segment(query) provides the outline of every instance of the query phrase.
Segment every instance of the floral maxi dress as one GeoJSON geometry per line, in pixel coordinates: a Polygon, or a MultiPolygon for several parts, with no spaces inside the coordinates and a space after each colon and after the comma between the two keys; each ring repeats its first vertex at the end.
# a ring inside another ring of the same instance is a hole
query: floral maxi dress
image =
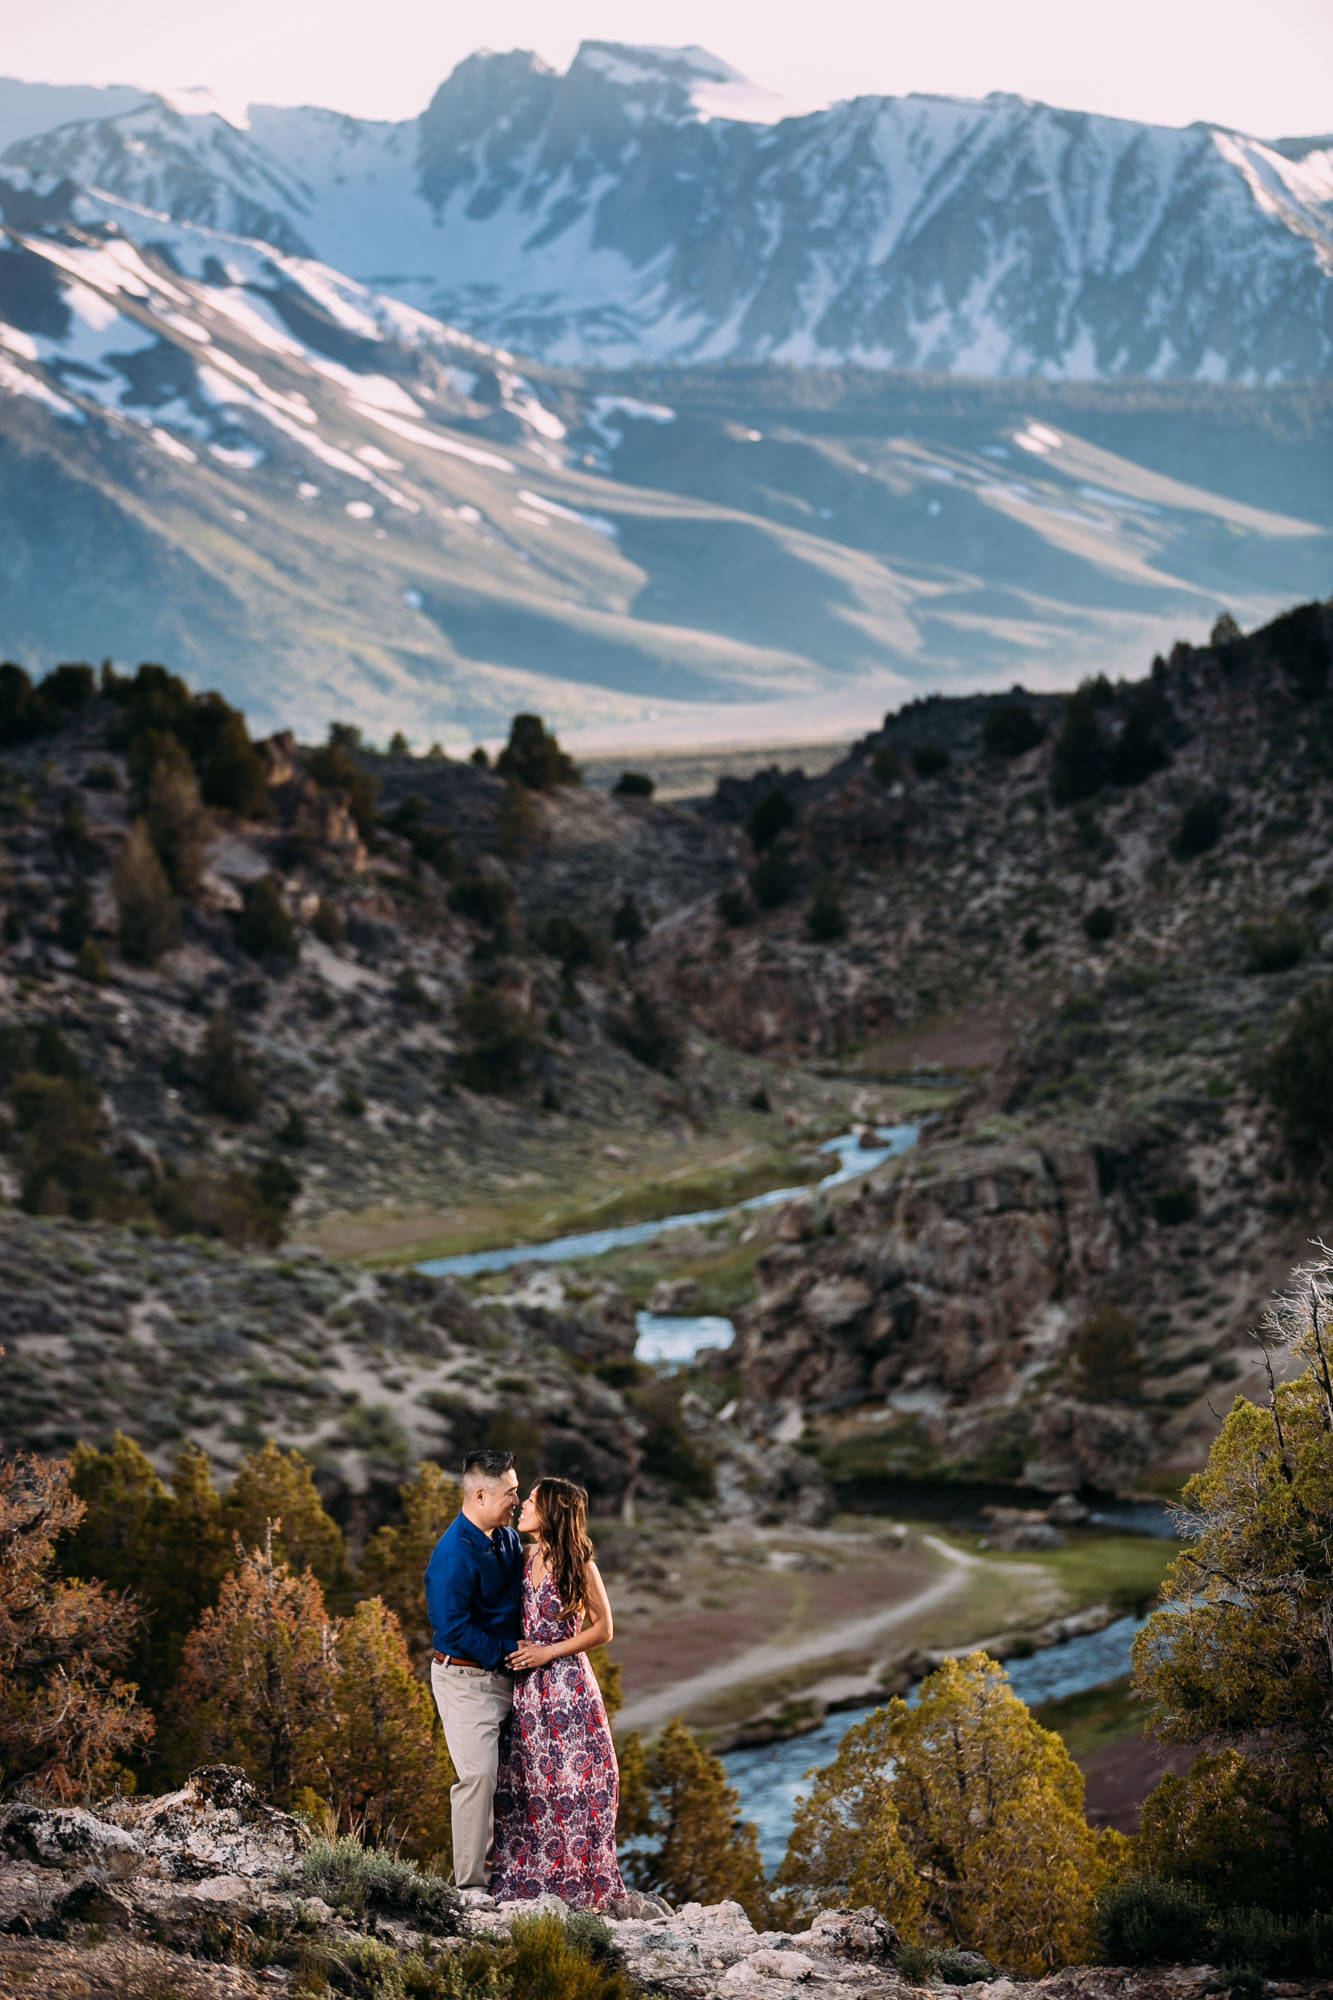
{"type": "MultiPolygon", "coordinates": [[[[517,1676],[511,1723],[501,1746],[496,1793],[492,1894],[499,1900],[531,1899],[552,1892],[574,1908],[595,1908],[624,1892],[615,1846],[619,1783],[618,1766],[602,1698],[586,1652],[563,1656],[517,1676]]],[[[551,1644],[572,1636],[582,1623],[578,1614],[561,1618],[559,1595],[549,1574],[534,1588],[530,1566],[523,1580],[523,1633],[531,1643],[551,1644]]]]}

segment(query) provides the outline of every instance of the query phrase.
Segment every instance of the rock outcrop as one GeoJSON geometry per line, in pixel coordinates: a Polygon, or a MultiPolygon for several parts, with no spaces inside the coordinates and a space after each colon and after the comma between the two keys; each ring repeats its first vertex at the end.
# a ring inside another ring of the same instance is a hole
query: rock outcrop
{"type": "Polygon", "coordinates": [[[1031,1482],[1054,1491],[1129,1483],[1151,1455],[1152,1433],[1141,1412],[1098,1406],[1048,1382],[1067,1362],[1070,1334],[1121,1257],[1121,1223],[1099,1190],[1096,1160],[1090,1150],[1013,1140],[983,1146],[952,1140],[928,1146],[874,1175],[805,1242],[777,1242],[758,1262],[755,1303],[738,1314],[736,1353],[745,1393],[741,1419],[778,1429],[791,1411],[815,1414],[876,1403],[921,1418],[941,1458],[978,1457],[1020,1405],[1026,1413],[1024,1471],[1031,1482]]]}
{"type": "MultiPolygon", "coordinates": [[[[299,1967],[315,1951],[328,1963],[355,1963],[371,1937],[382,1974],[397,1953],[446,1952],[503,1942],[516,1916],[567,1912],[560,1898],[463,1908],[444,1884],[426,1877],[415,1901],[396,1908],[332,1908],[305,1864],[311,1838],[300,1822],[263,1804],[239,1770],[212,1767],[194,1772],[181,1790],[162,1798],[118,1801],[88,1809],[15,1804],[0,1812],[0,1994],[80,1993],[92,2000],[123,2000],[126,1994],[159,1993],[186,2000],[245,2000],[293,1988],[299,1967]]],[[[1229,1991],[1228,1976],[1207,1968],[1073,1968],[1032,1983],[1000,1976],[974,1955],[956,1952],[927,1989],[916,1988],[898,1969],[899,1940],[891,1924],[871,1910],[822,1911],[805,1933],[759,1932],[736,1902],[671,1910],[660,1898],[632,1894],[605,1911],[614,1943],[636,1985],[667,2000],[915,2000],[924,1993],[975,2000],[1200,2000],[1229,1991]]],[[[1326,2000],[1333,1987],[1316,1981],[1292,1981],[1268,1990],[1290,2000],[1326,2000]]]]}

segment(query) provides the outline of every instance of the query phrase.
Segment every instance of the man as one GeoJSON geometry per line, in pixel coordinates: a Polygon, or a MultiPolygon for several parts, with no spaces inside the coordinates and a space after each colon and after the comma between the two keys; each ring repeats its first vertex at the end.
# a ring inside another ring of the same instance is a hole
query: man
{"type": "Polygon", "coordinates": [[[512,1524],[520,1487],[511,1452],[473,1451],[464,1463],[462,1510],[437,1542],[425,1573],[427,1609],[435,1640],[431,1682],[457,1778],[451,1792],[454,1874],[458,1890],[484,1894],[488,1890],[494,1831],[494,1800],[501,1730],[513,1705],[513,1678],[504,1663],[521,1639],[522,1543],[512,1524]]]}

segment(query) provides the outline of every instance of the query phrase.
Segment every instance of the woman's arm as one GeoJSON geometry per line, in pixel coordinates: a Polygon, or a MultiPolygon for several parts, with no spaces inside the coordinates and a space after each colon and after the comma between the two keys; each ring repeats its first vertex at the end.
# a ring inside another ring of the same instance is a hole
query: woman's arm
{"type": "Polygon", "coordinates": [[[589,1564],[586,1576],[585,1622],[582,1630],[569,1638],[549,1645],[541,1645],[524,1639],[509,1657],[508,1664],[515,1671],[544,1665],[557,1658],[587,1651],[610,1642],[614,1631],[612,1611],[604,1583],[596,1564],[589,1564]]]}

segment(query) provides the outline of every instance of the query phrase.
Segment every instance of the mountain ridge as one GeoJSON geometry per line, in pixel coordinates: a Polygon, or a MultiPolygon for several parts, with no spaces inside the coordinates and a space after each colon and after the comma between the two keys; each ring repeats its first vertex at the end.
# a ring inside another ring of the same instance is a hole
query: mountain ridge
{"type": "Polygon", "coordinates": [[[1333,510],[1323,445],[1333,423],[1329,390],[972,384],[824,371],[524,372],[513,356],[311,259],[12,168],[0,178],[0,518],[9,558],[0,589],[3,652],[36,668],[72,657],[171,658],[198,684],[218,684],[273,726],[292,718],[318,733],[336,713],[381,736],[493,735],[517,708],[540,709],[562,727],[672,728],[700,741],[775,740],[863,727],[911,685],[1063,685],[1083,673],[1120,672],[1183,630],[1205,631],[1224,602],[1246,622],[1324,587],[1333,510]]]}
{"type": "Polygon", "coordinates": [[[773,359],[1017,377],[1284,380],[1325,377],[1333,366],[1333,151],[1324,140],[1262,141],[1211,122],[1172,129],[1063,110],[997,91],[986,98],[864,96],[786,117],[708,54],[586,41],[562,75],[524,51],[469,55],[439,87],[419,118],[394,124],[308,108],[253,107],[245,133],[218,115],[185,114],[160,100],[10,144],[1,157],[38,175],[61,175],[184,219],[267,239],[293,254],[311,254],[497,344],[558,364],[773,359]]]}

